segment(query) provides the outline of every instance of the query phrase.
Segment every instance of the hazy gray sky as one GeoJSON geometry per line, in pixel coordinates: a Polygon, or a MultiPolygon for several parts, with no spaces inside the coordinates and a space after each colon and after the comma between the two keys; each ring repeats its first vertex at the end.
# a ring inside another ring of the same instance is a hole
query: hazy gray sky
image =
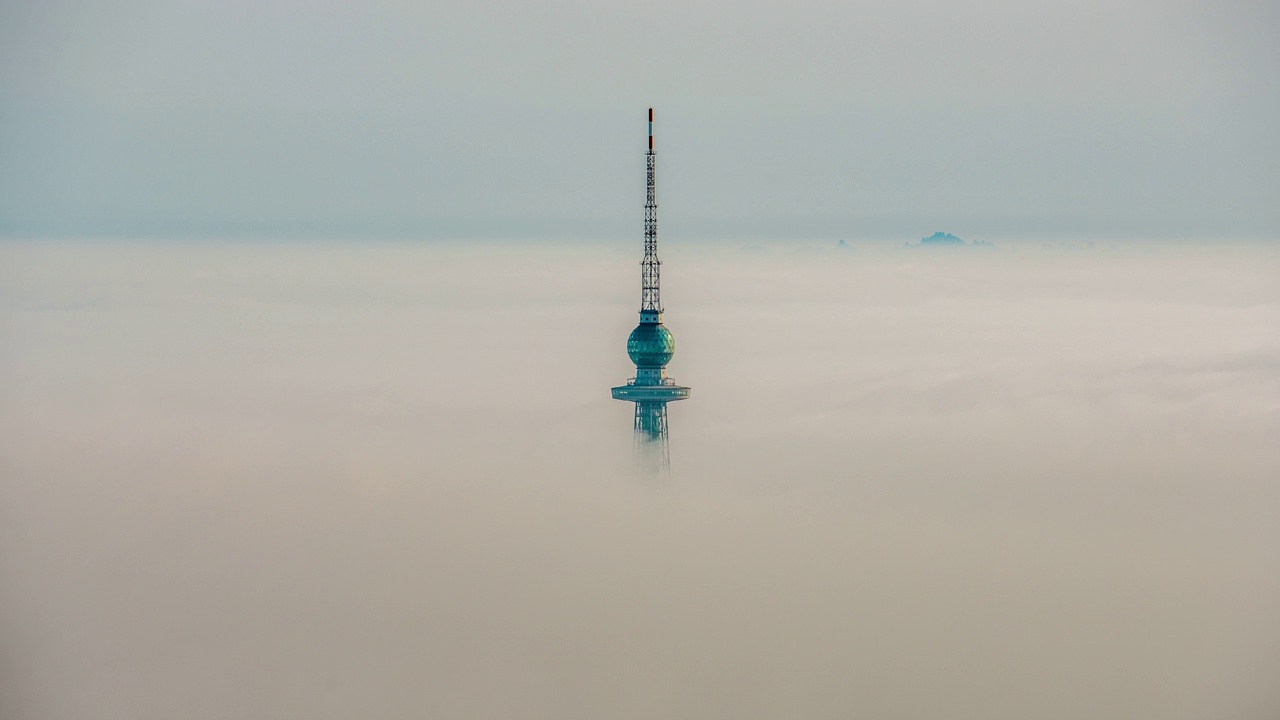
{"type": "Polygon", "coordinates": [[[1277,5],[1265,2],[674,2],[176,2],[16,1],[0,5],[0,231],[7,234],[171,232],[632,235],[638,225],[645,107],[657,106],[664,225],[670,231],[697,234],[921,234],[942,227],[961,233],[1050,232],[1101,234],[1271,235],[1280,223],[1280,143],[1274,130],[1280,107],[1277,5]]]}

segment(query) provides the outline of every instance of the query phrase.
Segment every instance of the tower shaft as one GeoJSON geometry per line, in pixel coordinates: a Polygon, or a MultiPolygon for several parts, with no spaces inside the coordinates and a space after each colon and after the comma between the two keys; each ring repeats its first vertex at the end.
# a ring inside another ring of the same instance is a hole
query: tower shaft
{"type": "Polygon", "coordinates": [[[664,469],[669,467],[669,443],[667,423],[667,401],[652,402],[646,401],[635,402],[635,411],[633,431],[635,455],[642,465],[664,469]]]}
{"type": "Polygon", "coordinates": [[[636,458],[642,467],[650,470],[665,471],[669,466],[667,403],[686,399],[689,395],[689,388],[677,385],[665,376],[664,368],[673,356],[675,347],[672,335],[662,324],[662,307],[660,295],[660,263],[657,250],[657,214],[653,128],[653,111],[650,107],[648,147],[646,156],[647,189],[645,206],[644,255],[642,262],[642,298],[639,324],[628,339],[628,354],[636,366],[636,376],[625,385],[612,388],[612,396],[616,399],[634,403],[635,411],[633,429],[636,458]]]}

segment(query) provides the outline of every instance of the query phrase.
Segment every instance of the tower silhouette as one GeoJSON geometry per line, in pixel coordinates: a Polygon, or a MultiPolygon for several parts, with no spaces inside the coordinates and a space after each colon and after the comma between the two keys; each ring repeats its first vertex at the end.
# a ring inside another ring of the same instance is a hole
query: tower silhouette
{"type": "Polygon", "coordinates": [[[678,385],[665,375],[665,368],[674,355],[675,345],[673,334],[662,324],[663,309],[660,297],[660,263],[657,250],[657,207],[655,189],[655,157],[653,135],[653,109],[649,107],[649,132],[646,158],[647,180],[644,233],[644,257],[641,263],[642,275],[642,298],[639,323],[627,339],[627,352],[636,369],[636,376],[625,385],[612,388],[612,398],[635,403],[634,425],[634,440],[636,456],[642,466],[657,470],[669,469],[669,444],[667,414],[667,403],[689,398],[690,388],[678,385]]]}

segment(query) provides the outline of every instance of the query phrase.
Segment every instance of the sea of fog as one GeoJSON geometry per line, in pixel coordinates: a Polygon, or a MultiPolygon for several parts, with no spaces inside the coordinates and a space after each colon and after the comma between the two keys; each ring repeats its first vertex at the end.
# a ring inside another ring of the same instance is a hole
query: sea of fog
{"type": "Polygon", "coordinates": [[[631,472],[631,407],[608,397],[633,372],[623,348],[639,302],[638,242],[0,242],[0,717],[11,719],[488,718],[841,718],[1266,720],[1280,713],[1280,243],[1007,242],[989,248],[911,249],[894,242],[664,243],[663,297],[678,350],[668,372],[694,394],[670,408],[672,474],[658,479],[631,472]]]}

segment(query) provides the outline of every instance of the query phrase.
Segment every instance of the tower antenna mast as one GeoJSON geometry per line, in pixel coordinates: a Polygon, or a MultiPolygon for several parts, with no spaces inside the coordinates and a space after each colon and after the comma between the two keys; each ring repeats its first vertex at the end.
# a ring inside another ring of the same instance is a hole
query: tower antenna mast
{"type": "Polygon", "coordinates": [[[657,213],[655,171],[655,159],[653,128],[653,109],[649,107],[648,138],[648,150],[646,155],[647,181],[644,232],[644,257],[641,263],[642,271],[642,298],[641,309],[642,317],[647,311],[661,315],[663,311],[660,295],[660,278],[661,264],[657,252],[657,213]]]}

